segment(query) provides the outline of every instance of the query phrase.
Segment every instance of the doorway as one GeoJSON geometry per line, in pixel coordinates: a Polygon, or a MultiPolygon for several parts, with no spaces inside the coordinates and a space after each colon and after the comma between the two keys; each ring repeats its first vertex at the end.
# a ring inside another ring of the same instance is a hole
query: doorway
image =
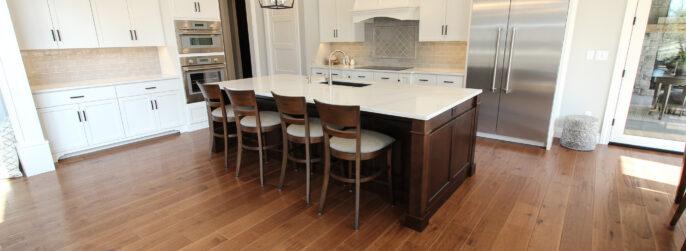
{"type": "Polygon", "coordinates": [[[635,6],[635,18],[632,22],[632,29],[626,59],[624,76],[621,83],[614,123],[610,136],[610,142],[669,151],[682,152],[686,141],[686,0],[639,0],[634,2],[635,6]]]}

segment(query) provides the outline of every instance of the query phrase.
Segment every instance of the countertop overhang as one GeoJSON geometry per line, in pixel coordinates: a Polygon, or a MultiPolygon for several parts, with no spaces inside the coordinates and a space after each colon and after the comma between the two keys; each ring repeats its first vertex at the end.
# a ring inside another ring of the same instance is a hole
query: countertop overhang
{"type": "Polygon", "coordinates": [[[316,83],[325,80],[321,78],[313,78],[310,84],[306,76],[296,75],[274,75],[269,76],[218,82],[223,89],[246,90],[254,90],[257,96],[272,97],[272,92],[286,96],[304,96],[308,103],[313,103],[315,99],[327,103],[343,105],[359,105],[362,111],[417,120],[428,120],[482,93],[482,90],[478,89],[414,85],[402,83],[394,83],[363,81],[372,85],[362,87],[332,86],[316,83]]]}

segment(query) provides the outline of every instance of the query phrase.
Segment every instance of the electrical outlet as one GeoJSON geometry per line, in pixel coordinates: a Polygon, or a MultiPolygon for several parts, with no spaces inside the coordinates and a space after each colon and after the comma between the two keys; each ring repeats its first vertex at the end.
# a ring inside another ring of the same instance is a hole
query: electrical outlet
{"type": "Polygon", "coordinates": [[[609,57],[609,51],[603,50],[598,50],[600,51],[596,51],[596,56],[595,60],[600,61],[607,61],[609,57]]]}
{"type": "Polygon", "coordinates": [[[596,52],[593,50],[588,50],[587,53],[587,60],[595,60],[595,56],[596,52]]]}

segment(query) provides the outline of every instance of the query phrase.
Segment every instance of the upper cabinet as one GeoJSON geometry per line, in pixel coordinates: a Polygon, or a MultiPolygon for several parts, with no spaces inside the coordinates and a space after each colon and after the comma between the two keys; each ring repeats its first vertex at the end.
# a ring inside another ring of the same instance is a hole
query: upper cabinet
{"type": "Polygon", "coordinates": [[[93,9],[95,13],[96,26],[98,29],[98,37],[102,47],[123,47],[146,46],[165,46],[163,30],[159,8],[159,2],[156,0],[91,0],[93,5],[93,9]]]}
{"type": "Polygon", "coordinates": [[[354,0],[319,0],[320,42],[360,42],[364,41],[364,23],[353,23],[351,12],[353,10],[354,0]]]}
{"type": "Polygon", "coordinates": [[[219,4],[217,0],[174,0],[174,18],[177,19],[205,20],[220,20],[219,4]]]}
{"type": "Polygon", "coordinates": [[[93,17],[89,0],[7,0],[10,10],[19,45],[21,50],[84,48],[95,48],[99,46],[93,21],[93,17]]]}
{"type": "Polygon", "coordinates": [[[420,5],[419,41],[467,41],[468,37],[471,7],[471,0],[421,0],[420,5]]]}

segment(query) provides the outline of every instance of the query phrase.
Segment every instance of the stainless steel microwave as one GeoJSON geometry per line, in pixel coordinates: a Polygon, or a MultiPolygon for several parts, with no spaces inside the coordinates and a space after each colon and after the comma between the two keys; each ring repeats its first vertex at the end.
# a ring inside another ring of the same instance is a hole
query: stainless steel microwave
{"type": "Polygon", "coordinates": [[[203,21],[181,20],[176,20],[175,22],[178,48],[180,54],[201,53],[222,52],[224,51],[223,38],[221,24],[219,21],[203,21]]]}

